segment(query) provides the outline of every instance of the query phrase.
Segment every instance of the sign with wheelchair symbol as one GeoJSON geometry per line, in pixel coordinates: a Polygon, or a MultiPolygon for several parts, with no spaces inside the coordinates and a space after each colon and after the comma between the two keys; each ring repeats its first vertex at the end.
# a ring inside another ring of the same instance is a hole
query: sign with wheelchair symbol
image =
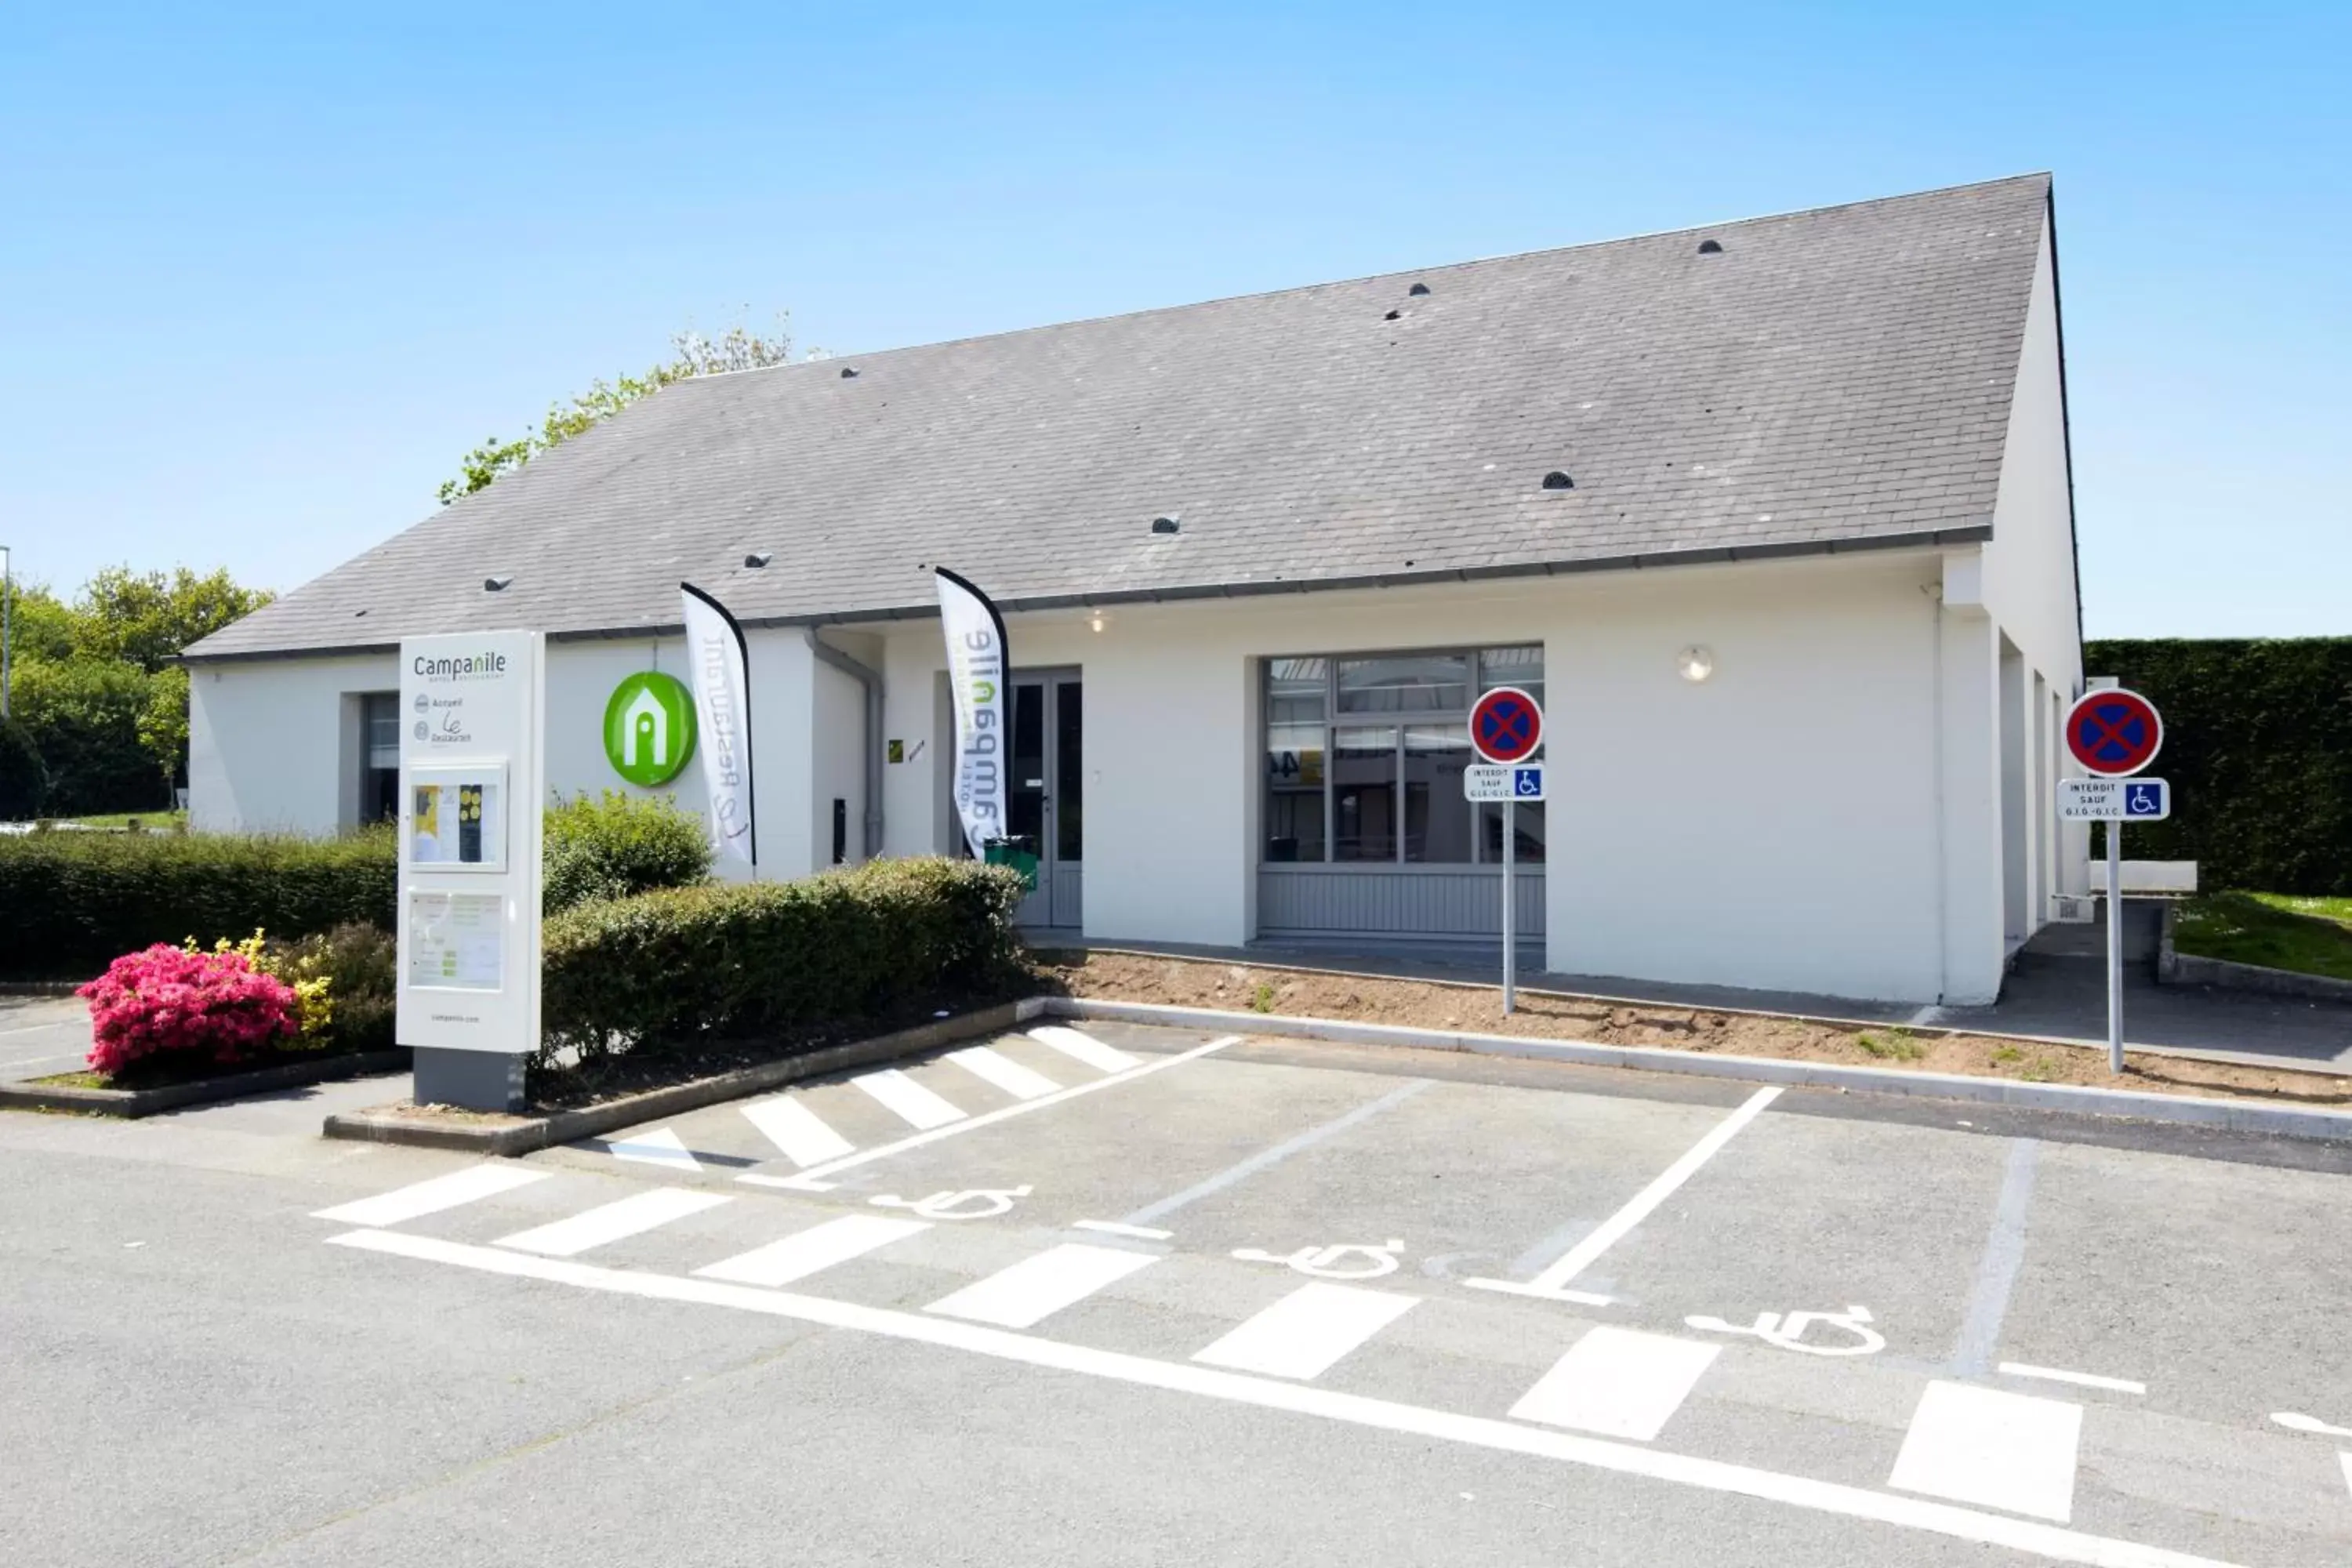
{"type": "Polygon", "coordinates": [[[939,1192],[920,1199],[908,1199],[893,1194],[876,1196],[868,1201],[875,1206],[907,1209],[929,1220],[958,1220],[996,1217],[1011,1211],[1016,1200],[1031,1194],[1033,1188],[1026,1184],[1008,1189],[987,1189],[939,1192]]]}
{"type": "Polygon", "coordinates": [[[2072,779],[2060,780],[2059,816],[2064,821],[2158,821],[2169,818],[2169,784],[2162,779],[2137,777],[2072,779]]]}
{"type": "Polygon", "coordinates": [[[1241,1248],[1230,1255],[1237,1260],[1285,1265],[1302,1275],[1328,1279],[1364,1279],[1382,1277],[1398,1269],[1403,1240],[1391,1238],[1385,1244],[1339,1244],[1303,1247],[1287,1255],[1254,1248],[1241,1248]]]}

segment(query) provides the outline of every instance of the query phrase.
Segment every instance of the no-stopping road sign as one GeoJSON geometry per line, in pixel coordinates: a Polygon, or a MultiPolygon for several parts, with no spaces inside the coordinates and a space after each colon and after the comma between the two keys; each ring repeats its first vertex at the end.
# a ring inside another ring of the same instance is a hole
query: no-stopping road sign
{"type": "Polygon", "coordinates": [[[1507,764],[1526,761],[1542,742],[1543,721],[1539,706],[1529,694],[1517,688],[1498,687],[1481,695],[1471,712],[1468,728],[1472,745],[1481,758],[1491,763],[1507,764]]]}
{"type": "Polygon", "coordinates": [[[2136,692],[2118,688],[2091,689],[2074,702],[2064,718],[2063,735],[2070,752],[2089,773],[2116,778],[2138,773],[2153,762],[2163,742],[2162,720],[2151,702],[2136,692]]]}

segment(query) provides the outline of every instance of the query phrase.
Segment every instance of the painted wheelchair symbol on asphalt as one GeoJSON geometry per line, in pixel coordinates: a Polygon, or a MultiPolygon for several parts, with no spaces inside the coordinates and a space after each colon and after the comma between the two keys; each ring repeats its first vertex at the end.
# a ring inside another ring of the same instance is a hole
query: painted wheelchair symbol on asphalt
{"type": "Polygon", "coordinates": [[[1866,1307],[1852,1304],[1843,1312],[1759,1312],[1753,1326],[1742,1327],[1716,1317],[1692,1316],[1685,1318],[1685,1325],[1698,1331],[1755,1337],[1779,1348],[1808,1354],[1829,1356],[1857,1356],[1876,1353],[1885,1348],[1885,1339],[1868,1325],[1874,1321],[1866,1307]],[[1855,1336],[1855,1343],[1817,1344],[1805,1342],[1805,1334],[1816,1323],[1832,1326],[1855,1336]]]}
{"type": "Polygon", "coordinates": [[[894,1195],[875,1196],[868,1201],[875,1206],[907,1209],[925,1218],[936,1220],[956,1220],[994,1217],[1011,1212],[1017,1199],[1030,1195],[1034,1187],[1026,1184],[1009,1189],[982,1189],[940,1192],[915,1201],[894,1195]]]}
{"type": "Polygon", "coordinates": [[[1295,1271],[1318,1278],[1339,1279],[1362,1279],[1377,1278],[1394,1272],[1400,1265],[1400,1255],[1404,1244],[1401,1239],[1391,1239],[1384,1245],[1348,1244],[1302,1247],[1287,1256],[1255,1248],[1237,1249],[1230,1255],[1237,1260],[1286,1265],[1295,1271]],[[1351,1255],[1360,1255],[1360,1262],[1343,1268],[1343,1262],[1351,1255]]]}

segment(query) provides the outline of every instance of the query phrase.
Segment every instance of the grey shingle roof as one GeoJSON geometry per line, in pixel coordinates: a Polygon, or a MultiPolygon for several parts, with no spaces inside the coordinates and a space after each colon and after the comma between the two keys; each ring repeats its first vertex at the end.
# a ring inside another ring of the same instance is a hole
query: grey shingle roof
{"type": "Polygon", "coordinates": [[[929,608],[932,563],[958,567],[1005,604],[1260,590],[1874,543],[1989,528],[2049,181],[2034,175],[1908,196],[677,384],[196,646],[195,658],[384,645],[406,634],[521,625],[583,634],[675,626],[681,577],[708,585],[748,622],[853,618],[929,608]],[[774,552],[766,571],[742,568],[750,551],[774,552]],[[1540,488],[1553,468],[1573,476],[1571,489],[1540,488]],[[1181,532],[1155,536],[1152,519],[1173,514],[1181,532]]]}

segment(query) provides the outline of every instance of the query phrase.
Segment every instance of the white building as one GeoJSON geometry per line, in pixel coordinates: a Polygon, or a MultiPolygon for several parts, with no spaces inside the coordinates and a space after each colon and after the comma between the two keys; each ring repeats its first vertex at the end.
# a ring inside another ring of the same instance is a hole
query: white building
{"type": "MultiPolygon", "coordinates": [[[[954,852],[949,708],[931,568],[947,564],[985,587],[1006,614],[1013,655],[1015,824],[1039,837],[1045,872],[1027,915],[1092,940],[1238,945],[1268,937],[1468,939],[1498,931],[1500,808],[1464,804],[1465,710],[1484,685],[1532,685],[1547,704],[1551,801],[1519,808],[1519,918],[1552,972],[1956,1003],[1990,1000],[2010,952],[2045,919],[2051,893],[2086,886],[2084,837],[2053,828],[2058,716],[2082,681],[2057,271],[2048,179],[2031,178],[676,384],[194,648],[192,807],[197,827],[334,830],[392,809],[399,637],[511,626],[550,634],[548,778],[561,791],[621,788],[600,736],[607,696],[632,671],[682,668],[677,583],[710,590],[749,627],[761,874],[793,876],[866,856],[954,852]]],[[[693,763],[668,786],[688,805],[704,795],[693,763]]]]}

